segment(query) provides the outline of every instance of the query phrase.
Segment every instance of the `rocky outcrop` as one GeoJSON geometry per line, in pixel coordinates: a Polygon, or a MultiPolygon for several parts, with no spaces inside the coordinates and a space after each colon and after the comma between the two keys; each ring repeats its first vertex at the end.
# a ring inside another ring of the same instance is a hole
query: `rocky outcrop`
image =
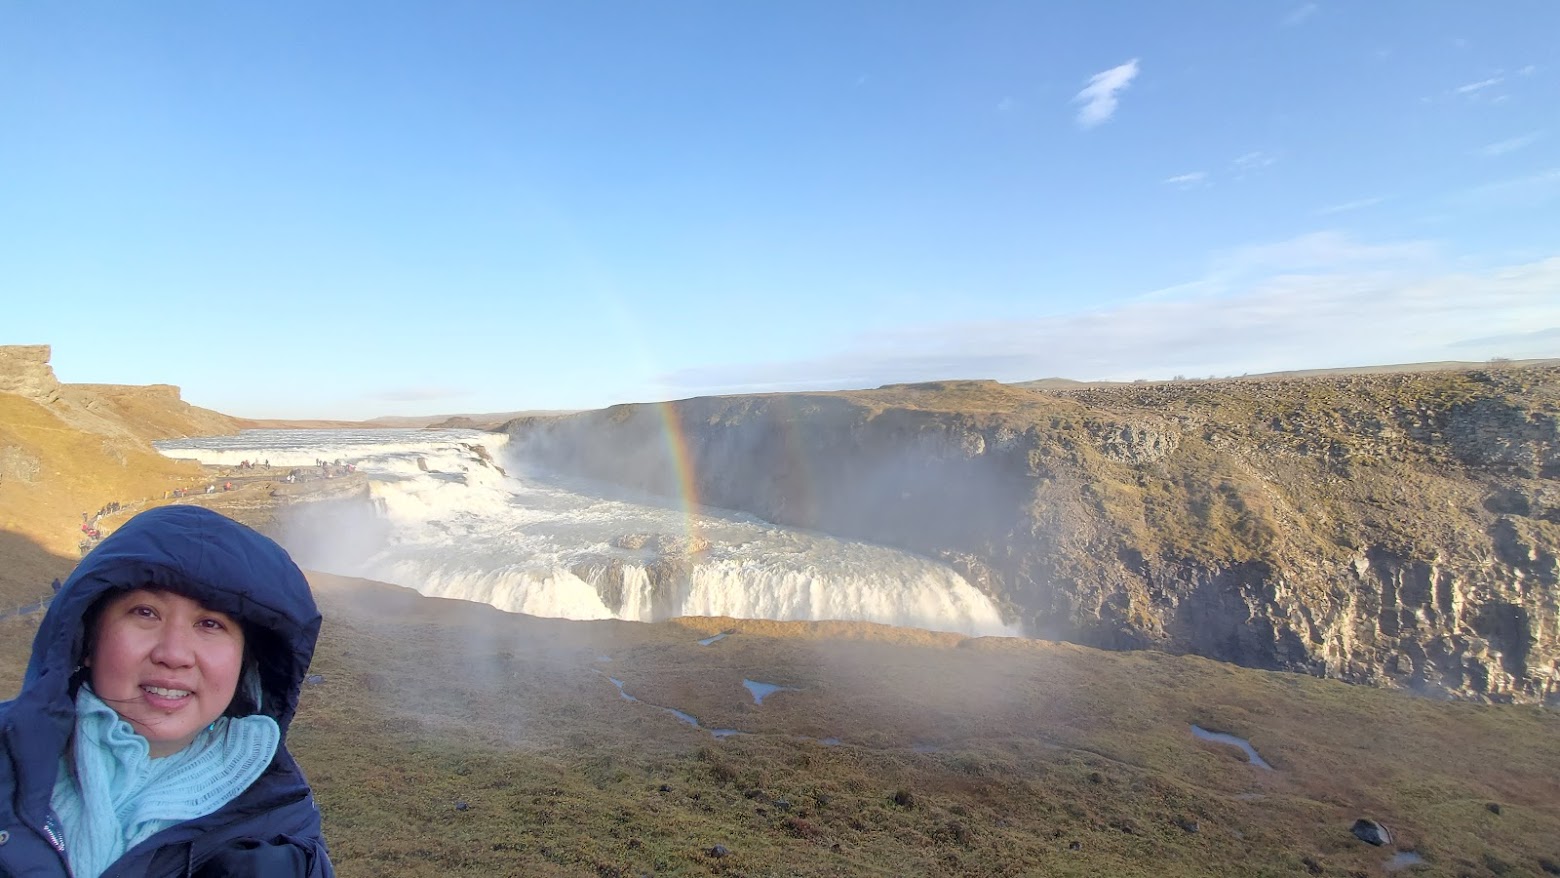
{"type": "Polygon", "coordinates": [[[0,392],[18,395],[40,404],[49,405],[58,399],[60,386],[49,363],[52,348],[47,345],[0,345],[0,392]]]}
{"type": "Polygon", "coordinates": [[[510,423],[511,456],[644,490],[751,513],[776,522],[901,547],[943,560],[992,597],[1031,634],[1101,646],[1191,652],[1245,664],[1485,700],[1560,702],[1560,367],[1539,366],[1457,372],[1059,388],[1042,392],[980,381],[897,386],[870,392],[697,399],[510,423]]]}
{"type": "Polygon", "coordinates": [[[112,437],[117,442],[141,443],[151,440],[197,435],[237,433],[238,423],[230,417],[182,401],[179,387],[166,384],[136,385],[90,384],[61,384],[49,364],[52,349],[47,345],[0,346],[0,394],[11,394],[43,406],[69,427],[112,437]]]}

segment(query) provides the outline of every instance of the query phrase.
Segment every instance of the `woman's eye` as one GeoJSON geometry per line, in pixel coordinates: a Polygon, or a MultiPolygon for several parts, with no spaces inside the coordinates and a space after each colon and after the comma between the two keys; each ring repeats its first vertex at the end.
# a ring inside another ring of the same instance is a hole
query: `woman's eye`
{"type": "Polygon", "coordinates": [[[144,605],[138,605],[131,609],[131,614],[145,618],[156,618],[156,612],[151,607],[144,605]]]}
{"type": "Polygon", "coordinates": [[[225,630],[225,626],[220,620],[207,618],[209,619],[202,619],[199,624],[204,628],[211,630],[225,630]]]}

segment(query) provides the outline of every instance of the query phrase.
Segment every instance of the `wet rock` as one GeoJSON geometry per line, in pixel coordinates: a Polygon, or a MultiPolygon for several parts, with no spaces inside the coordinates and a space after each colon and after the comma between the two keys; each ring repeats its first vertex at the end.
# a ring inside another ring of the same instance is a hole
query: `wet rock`
{"type": "Polygon", "coordinates": [[[457,800],[454,804],[455,810],[462,812],[469,810],[469,803],[463,800],[457,800]]]}
{"type": "Polygon", "coordinates": [[[1200,832],[1200,823],[1197,819],[1185,817],[1176,818],[1175,824],[1185,832],[1194,834],[1200,832]]]}
{"type": "Polygon", "coordinates": [[[716,858],[723,858],[729,855],[729,851],[724,845],[716,844],[711,847],[707,853],[709,857],[716,858]]]}
{"type": "Polygon", "coordinates": [[[892,800],[896,806],[906,808],[914,808],[916,803],[915,796],[910,790],[901,788],[895,791],[892,800]]]}
{"type": "Polygon", "coordinates": [[[1351,829],[1354,836],[1367,843],[1378,846],[1390,845],[1392,841],[1391,833],[1384,825],[1372,819],[1362,818],[1356,820],[1351,829]]]}
{"type": "Polygon", "coordinates": [[[323,675],[317,674],[309,674],[304,679],[304,683],[307,685],[320,685],[324,683],[324,679],[323,675]]]}
{"type": "Polygon", "coordinates": [[[1491,802],[1486,805],[1486,809],[1491,813],[1497,816],[1502,815],[1502,807],[1499,803],[1491,802]]]}
{"type": "Polygon", "coordinates": [[[672,788],[667,784],[661,784],[658,789],[663,793],[670,792],[672,788]]]}
{"type": "Polygon", "coordinates": [[[1077,851],[1081,850],[1082,846],[1081,841],[1074,840],[1069,843],[1068,849],[1073,851],[1077,851]]]}

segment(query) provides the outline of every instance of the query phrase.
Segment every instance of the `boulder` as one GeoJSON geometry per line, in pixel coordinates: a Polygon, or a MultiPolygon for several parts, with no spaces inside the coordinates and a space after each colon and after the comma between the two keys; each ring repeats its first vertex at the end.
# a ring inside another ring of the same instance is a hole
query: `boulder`
{"type": "Polygon", "coordinates": [[[1371,845],[1380,846],[1390,845],[1392,841],[1391,833],[1384,825],[1375,820],[1367,818],[1361,818],[1356,820],[1351,829],[1354,836],[1371,845]]]}

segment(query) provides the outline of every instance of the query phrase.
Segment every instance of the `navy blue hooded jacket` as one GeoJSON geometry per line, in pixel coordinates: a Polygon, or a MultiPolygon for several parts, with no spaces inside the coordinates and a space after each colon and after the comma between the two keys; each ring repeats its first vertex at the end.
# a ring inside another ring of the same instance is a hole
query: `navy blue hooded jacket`
{"type": "Polygon", "coordinates": [[[270,767],[245,791],[213,813],[165,829],[128,851],[102,874],[107,878],[237,875],[332,877],[312,792],[285,745],[322,620],[302,573],[282,548],[266,537],[209,509],[180,505],[155,508],[134,517],[83,559],[55,596],[37,634],[22,688],[16,699],[0,704],[0,875],[9,878],[59,878],[70,873],[56,842],[58,831],[50,822],[50,798],[58,769],[74,728],[75,673],[90,642],[84,618],[103,596],[137,587],[180,593],[242,622],[249,652],[259,662],[263,711],[277,720],[282,736],[270,767]]]}

